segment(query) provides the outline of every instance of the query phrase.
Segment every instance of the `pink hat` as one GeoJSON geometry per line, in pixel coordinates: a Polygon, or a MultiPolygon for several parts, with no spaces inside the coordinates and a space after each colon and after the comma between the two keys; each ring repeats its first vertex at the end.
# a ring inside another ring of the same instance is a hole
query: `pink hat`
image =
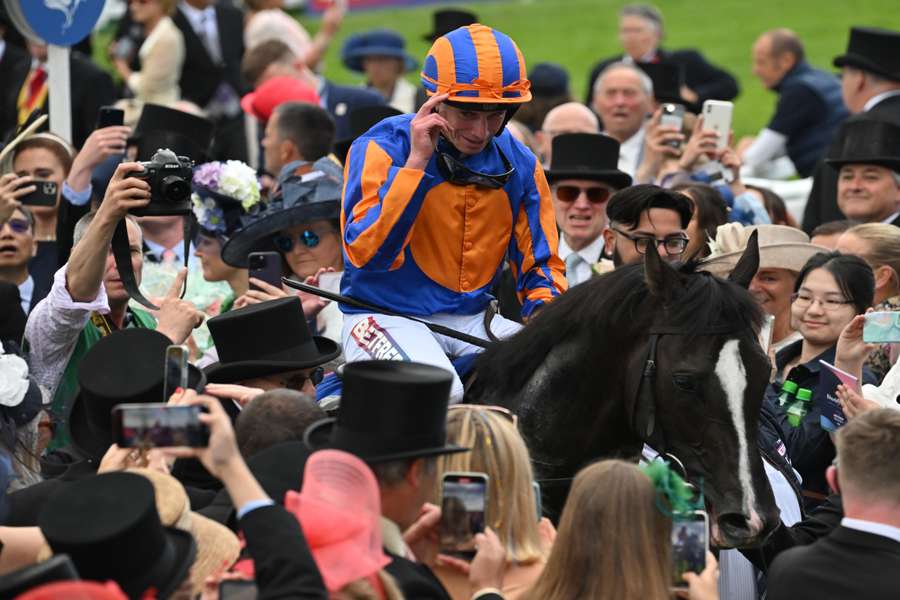
{"type": "Polygon", "coordinates": [[[351,582],[374,575],[391,561],[383,552],[380,523],[381,513],[379,491],[374,475],[365,463],[351,454],[336,450],[322,450],[312,454],[305,465],[302,492],[287,491],[285,499],[285,508],[297,517],[327,588],[330,592],[336,592],[351,582]]]}
{"type": "Polygon", "coordinates": [[[30,590],[16,597],[17,600],[128,600],[126,596],[115,582],[110,581],[105,583],[86,581],[65,581],[46,584],[30,590]]]}
{"type": "Polygon", "coordinates": [[[320,99],[315,89],[303,82],[293,77],[281,76],[267,80],[254,91],[242,97],[240,104],[243,111],[255,117],[263,122],[267,122],[277,106],[285,102],[293,101],[304,102],[316,105],[320,105],[320,99]]]}

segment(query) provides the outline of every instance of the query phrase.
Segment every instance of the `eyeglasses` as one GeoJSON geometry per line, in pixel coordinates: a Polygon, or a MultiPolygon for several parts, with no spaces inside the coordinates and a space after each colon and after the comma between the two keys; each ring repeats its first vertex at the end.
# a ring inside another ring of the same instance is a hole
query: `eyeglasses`
{"type": "Polygon", "coordinates": [[[810,307],[816,300],[825,311],[835,311],[846,305],[853,304],[852,300],[839,300],[831,298],[825,299],[819,298],[805,292],[791,294],[791,302],[802,308],[810,307]]]}
{"type": "MultiPolygon", "coordinates": [[[[5,222],[10,228],[14,233],[21,234],[27,233],[30,229],[29,221],[25,219],[11,218],[5,222]]],[[[0,224],[0,229],[2,229],[2,224],[0,224]]]]}
{"type": "Polygon", "coordinates": [[[285,253],[291,252],[295,244],[295,239],[307,248],[314,248],[319,245],[322,235],[312,230],[305,230],[294,236],[279,234],[273,237],[273,242],[280,252],[285,253]]]}
{"type": "Polygon", "coordinates": [[[559,185],[554,188],[555,193],[558,200],[566,203],[575,202],[583,192],[585,194],[589,202],[593,204],[601,204],[609,200],[611,192],[608,188],[598,186],[594,187],[584,187],[573,185],[559,185]]]}
{"type": "Polygon", "coordinates": [[[464,410],[468,412],[478,410],[482,410],[497,414],[516,426],[518,421],[517,416],[509,410],[501,406],[466,404],[456,404],[448,407],[448,415],[454,411],[464,410]]]}
{"type": "Polygon", "coordinates": [[[460,185],[476,185],[492,189],[502,189],[516,170],[502,151],[499,146],[496,146],[506,171],[498,174],[487,174],[472,170],[462,162],[451,155],[440,150],[437,151],[437,162],[439,170],[444,178],[450,183],[460,185]]]}
{"type": "Polygon", "coordinates": [[[640,254],[646,254],[648,248],[652,244],[656,247],[663,246],[666,252],[670,256],[674,256],[682,254],[689,242],[688,237],[681,235],[675,235],[660,239],[648,236],[635,236],[625,232],[617,228],[610,228],[614,231],[625,237],[633,242],[636,250],[640,254]]]}
{"type": "Polygon", "coordinates": [[[313,386],[317,386],[324,378],[325,371],[323,367],[319,366],[312,369],[309,374],[297,373],[284,378],[282,382],[284,388],[296,390],[301,390],[308,379],[311,382],[313,386]]]}

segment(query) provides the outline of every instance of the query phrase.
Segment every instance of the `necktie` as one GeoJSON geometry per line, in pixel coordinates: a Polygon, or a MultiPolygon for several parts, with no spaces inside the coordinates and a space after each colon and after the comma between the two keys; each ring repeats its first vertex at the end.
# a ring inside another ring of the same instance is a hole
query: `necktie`
{"type": "Polygon", "coordinates": [[[18,123],[22,125],[34,109],[41,107],[47,95],[47,71],[43,65],[38,65],[30,74],[23,86],[20,92],[17,104],[18,112],[18,123]]]}
{"type": "Polygon", "coordinates": [[[577,270],[580,265],[586,262],[578,252],[572,252],[565,258],[566,272],[566,277],[570,287],[577,285],[581,282],[577,273],[577,270]]]}
{"type": "Polygon", "coordinates": [[[165,249],[161,255],[161,262],[165,264],[173,264],[178,262],[178,257],[175,251],[171,249],[165,249]]]}
{"type": "Polygon", "coordinates": [[[212,35],[214,19],[214,12],[210,11],[204,11],[201,16],[198,34],[204,46],[215,64],[222,64],[222,56],[221,51],[214,37],[218,37],[212,35]]]}

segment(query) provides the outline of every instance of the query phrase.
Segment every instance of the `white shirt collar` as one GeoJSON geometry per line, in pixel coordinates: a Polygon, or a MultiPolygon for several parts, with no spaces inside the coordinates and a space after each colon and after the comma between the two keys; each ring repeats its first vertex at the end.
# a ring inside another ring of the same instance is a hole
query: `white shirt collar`
{"type": "Polygon", "coordinates": [[[186,16],[195,30],[201,27],[205,18],[215,18],[215,9],[213,5],[211,5],[204,9],[199,9],[182,0],[179,4],[179,8],[186,16]]]}
{"type": "Polygon", "coordinates": [[[5,52],[6,44],[4,40],[0,38],[0,59],[1,61],[3,57],[5,52]]]}
{"type": "Polygon", "coordinates": [[[622,171],[634,177],[636,170],[640,163],[643,149],[645,130],[645,125],[642,125],[638,131],[628,139],[620,145],[620,156],[618,164],[618,168],[622,171]]]}
{"type": "Polygon", "coordinates": [[[34,290],[34,280],[30,274],[23,283],[18,285],[19,293],[23,312],[27,315],[29,312],[31,302],[34,290]]]}
{"type": "MultiPolygon", "coordinates": [[[[599,261],[604,245],[604,239],[601,233],[596,239],[586,246],[576,252],[589,264],[591,265],[599,261]]],[[[561,234],[559,239],[558,252],[559,257],[564,261],[568,255],[575,251],[568,245],[565,238],[565,234],[561,234]]]]}
{"type": "Polygon", "coordinates": [[[888,224],[892,224],[894,220],[898,218],[899,215],[900,217],[900,211],[897,211],[888,216],[887,218],[880,222],[883,223],[888,224]]]}
{"type": "Polygon", "coordinates": [[[896,89],[885,92],[872,97],[865,103],[863,108],[863,112],[868,112],[878,104],[887,98],[895,96],[900,95],[900,89],[896,89]]]}
{"type": "Polygon", "coordinates": [[[880,523],[847,517],[844,517],[841,522],[842,526],[847,528],[865,532],[889,538],[900,543],[900,528],[880,523]]]}

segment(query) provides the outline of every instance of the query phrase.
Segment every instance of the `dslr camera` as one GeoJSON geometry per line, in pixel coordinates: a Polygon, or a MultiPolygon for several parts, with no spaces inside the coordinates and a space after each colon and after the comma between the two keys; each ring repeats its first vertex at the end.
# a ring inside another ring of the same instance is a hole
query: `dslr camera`
{"type": "Polygon", "coordinates": [[[149,161],[141,162],[144,171],[131,171],[128,176],[148,181],[151,189],[151,200],[147,206],[131,211],[134,216],[182,216],[192,213],[191,204],[193,161],[186,156],[178,156],[170,149],[158,149],[149,161]]]}

